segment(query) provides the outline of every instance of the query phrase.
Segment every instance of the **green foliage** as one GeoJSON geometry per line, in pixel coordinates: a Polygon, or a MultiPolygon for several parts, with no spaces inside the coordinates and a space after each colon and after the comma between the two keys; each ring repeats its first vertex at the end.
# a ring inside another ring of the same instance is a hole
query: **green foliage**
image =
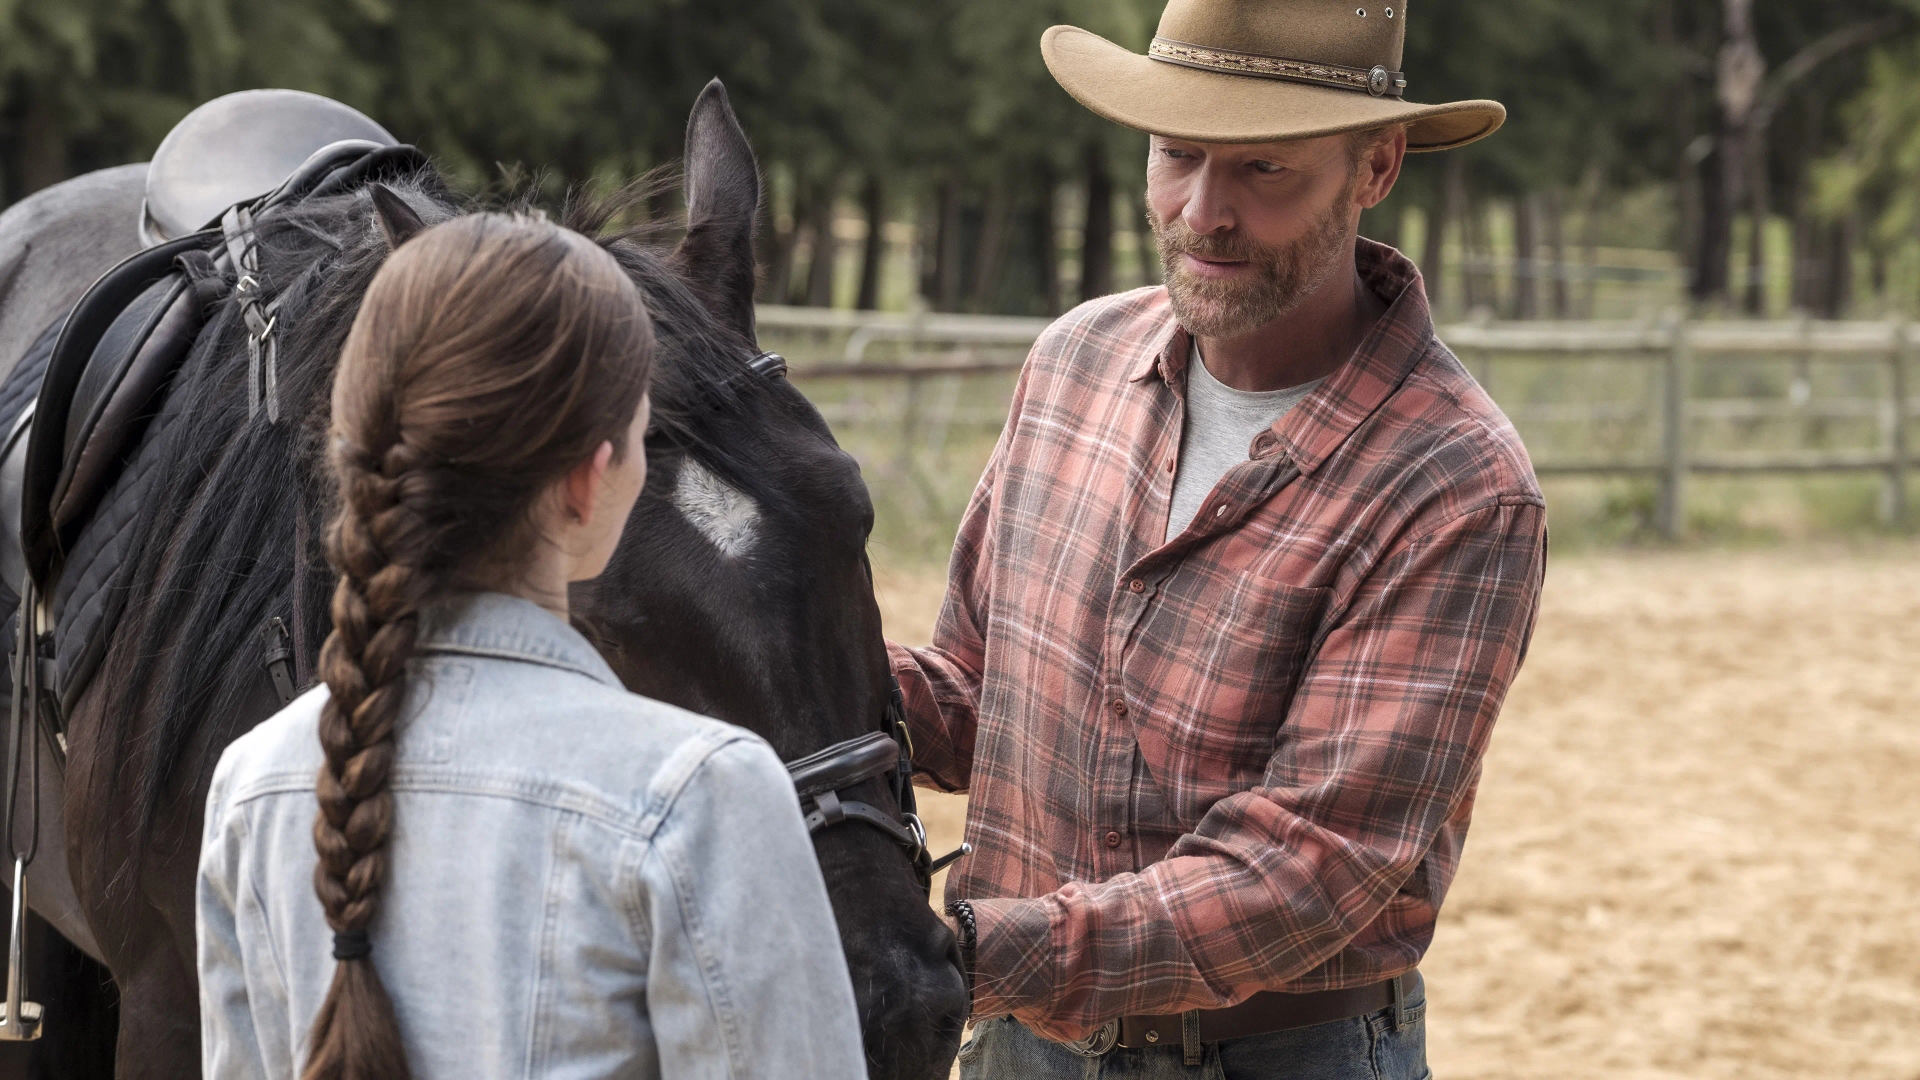
{"type": "Polygon", "coordinates": [[[1920,59],[1920,43],[1903,43],[1876,53],[1869,64],[1868,86],[1845,112],[1849,138],[1842,150],[1816,166],[1816,205],[1821,212],[1836,221],[1860,210],[1869,215],[1874,239],[1884,247],[1896,247],[1920,237],[1920,147],[1920,90],[1912,81],[1913,64],[1920,59]]]}
{"type": "MultiPolygon", "coordinates": [[[[1120,201],[1138,193],[1142,139],[1081,109],[1049,77],[1036,44],[1048,25],[1071,22],[1139,50],[1152,35],[1164,0],[0,0],[0,203],[82,169],[141,158],[191,105],[231,90],[268,85],[312,90],[352,103],[439,157],[464,184],[490,183],[502,165],[544,172],[555,185],[634,174],[677,157],[687,105],[709,77],[723,77],[781,195],[773,223],[789,256],[824,199],[852,197],[869,180],[884,187],[883,211],[933,222],[935,193],[949,199],[943,223],[964,255],[948,266],[968,307],[1031,310],[1041,280],[1052,298],[1062,287],[1034,230],[1076,228],[1077,212],[1054,222],[1046,195],[1109,180],[1120,201]],[[979,283],[1004,277],[1027,283],[994,291],[979,283]]],[[[1511,119],[1501,135],[1459,153],[1414,158],[1395,201],[1368,218],[1396,237],[1402,207],[1418,205],[1456,229],[1471,214],[1477,236],[1455,247],[1489,256],[1483,225],[1491,207],[1545,192],[1593,238],[1613,220],[1602,209],[1617,195],[1659,186],[1674,219],[1633,244],[1697,250],[1704,219],[1736,233],[1719,160],[1726,12],[1737,0],[1424,0],[1412,5],[1406,61],[1415,101],[1491,97],[1507,104],[1511,119]]],[[[1920,96],[1903,76],[1920,59],[1907,24],[1862,39],[1883,49],[1870,65],[1858,43],[1799,70],[1794,64],[1836,33],[1920,8],[1920,0],[1771,0],[1753,5],[1753,39],[1775,96],[1761,151],[1774,213],[1797,220],[1813,207],[1838,220],[1862,208],[1881,257],[1920,230],[1920,96]],[[1813,177],[1806,162],[1829,158],[1813,177]]],[[[1847,250],[1826,241],[1831,279],[1847,250]]],[[[1811,242],[1796,220],[1795,246],[1811,242]]]]}

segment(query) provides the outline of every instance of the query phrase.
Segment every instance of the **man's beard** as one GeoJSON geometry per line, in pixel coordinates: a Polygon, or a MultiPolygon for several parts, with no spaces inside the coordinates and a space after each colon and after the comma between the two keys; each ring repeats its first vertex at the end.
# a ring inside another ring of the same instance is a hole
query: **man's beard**
{"type": "Polygon", "coordinates": [[[1333,277],[1354,241],[1347,212],[1352,192],[1351,184],[1297,239],[1282,247],[1261,246],[1239,229],[1201,236],[1189,229],[1181,218],[1162,222],[1149,206],[1147,211],[1163,264],[1170,301],[1177,320],[1192,336],[1227,339],[1251,332],[1294,311],[1333,277]],[[1228,279],[1205,278],[1189,269],[1183,257],[1188,254],[1211,260],[1245,261],[1250,271],[1228,279]]]}

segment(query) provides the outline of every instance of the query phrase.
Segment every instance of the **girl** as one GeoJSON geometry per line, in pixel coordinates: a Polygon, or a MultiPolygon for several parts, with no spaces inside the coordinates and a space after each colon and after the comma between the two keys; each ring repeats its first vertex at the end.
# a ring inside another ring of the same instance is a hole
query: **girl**
{"type": "Polygon", "coordinates": [[[197,893],[204,1068],[209,1079],[385,1080],[526,1077],[861,1077],[865,1071],[852,990],[822,882],[786,771],[766,744],[745,731],[625,692],[599,655],[568,623],[567,586],[605,568],[643,483],[652,337],[641,295],[610,254],[585,237],[539,219],[485,214],[454,218],[403,243],[375,276],[347,340],[333,389],[331,458],[340,493],[328,554],[340,577],[316,688],[230,746],[220,761],[209,797],[197,893]]]}

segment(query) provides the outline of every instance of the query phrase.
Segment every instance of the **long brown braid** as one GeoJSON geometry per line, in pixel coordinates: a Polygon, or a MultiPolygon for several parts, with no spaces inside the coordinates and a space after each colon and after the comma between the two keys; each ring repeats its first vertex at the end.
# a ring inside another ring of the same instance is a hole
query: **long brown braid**
{"type": "Polygon", "coordinates": [[[619,454],[646,388],[654,345],[640,293],[609,253],[584,237],[537,218],[488,214],[459,217],[407,238],[407,213],[388,198],[381,221],[402,242],[373,280],[345,345],[332,397],[333,451],[340,501],[328,538],[328,554],[340,578],[332,603],[333,629],[321,652],[320,671],[330,691],[318,729],[326,760],[318,775],[314,886],[334,934],[335,975],[311,1033],[303,1080],[403,1080],[410,1075],[394,1009],[372,960],[370,932],[378,915],[394,823],[390,776],[421,613],[453,590],[513,575],[539,539],[532,523],[536,502],[564,475],[610,440],[619,454]]]}

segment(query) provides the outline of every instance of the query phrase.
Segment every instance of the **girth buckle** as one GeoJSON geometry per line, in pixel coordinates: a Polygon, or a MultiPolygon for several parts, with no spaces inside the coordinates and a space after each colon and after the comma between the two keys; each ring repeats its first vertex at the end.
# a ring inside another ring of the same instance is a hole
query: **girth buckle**
{"type": "Polygon", "coordinates": [[[7,985],[4,1012],[0,1014],[0,1041],[29,1041],[38,1039],[42,1033],[43,1008],[40,1004],[25,1000],[26,986],[24,943],[26,932],[26,912],[24,875],[27,859],[16,856],[13,869],[7,985]]]}

